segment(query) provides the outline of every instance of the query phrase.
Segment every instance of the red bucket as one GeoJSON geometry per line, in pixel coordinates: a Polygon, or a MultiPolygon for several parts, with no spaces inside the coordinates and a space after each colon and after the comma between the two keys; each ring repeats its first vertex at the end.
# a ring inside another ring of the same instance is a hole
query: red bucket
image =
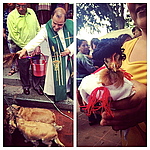
{"type": "Polygon", "coordinates": [[[47,61],[46,63],[46,58],[41,52],[40,57],[39,59],[33,59],[35,60],[31,59],[31,61],[32,71],[34,76],[40,77],[46,75],[46,65],[47,61]]]}

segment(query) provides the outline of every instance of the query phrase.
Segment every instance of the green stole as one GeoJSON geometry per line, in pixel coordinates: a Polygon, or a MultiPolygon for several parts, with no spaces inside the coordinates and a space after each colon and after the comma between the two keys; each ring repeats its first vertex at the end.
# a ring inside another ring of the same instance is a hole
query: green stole
{"type": "MultiPolygon", "coordinates": [[[[66,100],[67,98],[66,80],[66,61],[65,57],[68,57],[66,56],[63,57],[59,54],[64,51],[64,49],[59,37],[59,35],[53,30],[52,25],[52,19],[46,23],[46,29],[47,31],[49,44],[52,57],[53,71],[54,81],[55,97],[55,101],[57,101],[66,100]]],[[[73,21],[67,19],[64,25],[63,30],[66,46],[67,48],[73,41],[73,21]]],[[[71,64],[69,58],[67,61],[67,65],[71,73],[71,64]]]]}

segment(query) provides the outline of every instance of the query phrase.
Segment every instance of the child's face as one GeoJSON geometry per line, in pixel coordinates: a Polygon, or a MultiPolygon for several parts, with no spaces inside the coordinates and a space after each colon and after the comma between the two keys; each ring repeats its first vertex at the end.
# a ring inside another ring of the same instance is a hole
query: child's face
{"type": "Polygon", "coordinates": [[[136,25],[138,25],[138,27],[142,28],[146,28],[147,22],[147,4],[145,3],[128,3],[127,5],[130,12],[130,14],[136,25]]]}

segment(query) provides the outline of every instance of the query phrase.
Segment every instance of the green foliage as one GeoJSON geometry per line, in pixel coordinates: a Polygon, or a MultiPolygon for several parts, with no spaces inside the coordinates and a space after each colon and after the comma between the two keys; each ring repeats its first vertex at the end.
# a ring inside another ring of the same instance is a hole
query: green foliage
{"type": "Polygon", "coordinates": [[[107,30],[107,32],[110,32],[112,30],[123,29],[126,25],[128,28],[129,24],[125,21],[129,20],[128,21],[130,20],[130,16],[127,20],[124,18],[124,10],[126,6],[126,4],[122,3],[78,3],[76,4],[77,12],[76,18],[77,20],[77,32],[80,31],[81,28],[84,28],[89,27],[89,33],[93,33],[95,31],[100,32],[100,26],[106,26],[107,30]]]}

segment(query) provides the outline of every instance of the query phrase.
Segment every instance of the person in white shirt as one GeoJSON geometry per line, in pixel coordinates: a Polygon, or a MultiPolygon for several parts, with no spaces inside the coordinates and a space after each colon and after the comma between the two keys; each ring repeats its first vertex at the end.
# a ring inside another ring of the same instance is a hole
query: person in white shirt
{"type": "Polygon", "coordinates": [[[49,20],[46,24],[42,26],[40,31],[35,38],[28,43],[22,50],[18,52],[20,56],[21,57],[26,54],[26,51],[30,56],[30,54],[34,49],[36,47],[46,40],[49,44],[50,53],[47,67],[46,80],[45,78],[44,92],[48,95],[54,95],[55,97],[55,101],[59,101],[67,99],[67,94],[70,90],[70,76],[72,72],[71,61],[71,56],[72,56],[74,52],[73,35],[73,21],[68,19],[66,19],[66,12],[63,8],[59,7],[55,9],[51,20],[49,20]]]}

